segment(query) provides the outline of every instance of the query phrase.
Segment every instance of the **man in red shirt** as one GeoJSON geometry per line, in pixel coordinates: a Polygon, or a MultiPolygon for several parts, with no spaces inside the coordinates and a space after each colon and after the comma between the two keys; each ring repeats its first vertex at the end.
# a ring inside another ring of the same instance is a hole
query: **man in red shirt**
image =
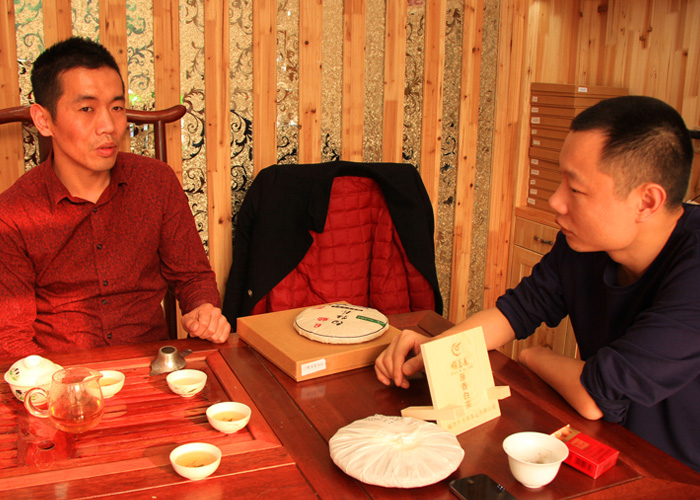
{"type": "Polygon", "coordinates": [[[0,353],[19,355],[168,339],[161,303],[168,285],[172,285],[183,313],[182,324],[188,334],[218,343],[227,341],[231,325],[221,313],[217,286],[185,195],[171,168],[157,160],[117,151],[127,127],[124,84],[114,58],[103,46],[85,39],[72,38],[54,45],[37,58],[31,76],[36,104],[31,107],[32,118],[40,134],[53,138],[51,158],[28,172],[0,196],[0,353]]]}

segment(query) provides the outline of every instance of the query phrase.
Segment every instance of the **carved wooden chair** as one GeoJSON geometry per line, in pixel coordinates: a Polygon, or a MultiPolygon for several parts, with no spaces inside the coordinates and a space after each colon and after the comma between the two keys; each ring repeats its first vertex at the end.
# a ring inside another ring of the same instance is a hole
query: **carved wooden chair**
{"type": "MultiPolygon", "coordinates": [[[[127,122],[139,125],[149,124],[153,127],[154,139],[155,158],[167,163],[165,125],[180,119],[187,112],[184,105],[176,105],[166,109],[149,111],[126,109],[127,122]]],[[[163,303],[164,311],[169,334],[172,339],[178,339],[177,303],[173,291],[169,289],[163,303]]],[[[29,110],[30,106],[17,106],[0,110],[0,124],[19,122],[33,126],[29,110]]],[[[40,161],[44,161],[49,155],[51,148],[51,138],[39,135],[38,147],[40,161]]]]}

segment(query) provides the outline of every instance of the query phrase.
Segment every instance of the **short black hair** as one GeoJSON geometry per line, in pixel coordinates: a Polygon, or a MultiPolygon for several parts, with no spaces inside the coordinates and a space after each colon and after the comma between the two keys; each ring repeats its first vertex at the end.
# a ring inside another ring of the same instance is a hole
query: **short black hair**
{"type": "Polygon", "coordinates": [[[63,92],[60,77],[67,70],[78,67],[93,69],[108,67],[115,70],[119,74],[124,90],[124,83],[118,66],[112,54],[102,45],[86,38],[72,37],[55,44],[40,54],[34,63],[31,75],[31,80],[35,102],[48,109],[52,116],[55,117],[57,103],[63,92]]]}
{"type": "Polygon", "coordinates": [[[660,185],[667,191],[667,207],[679,207],[686,194],[691,171],[694,153],[690,134],[681,116],[673,107],[658,99],[645,96],[623,96],[604,100],[585,110],[575,117],[570,127],[572,132],[581,131],[600,130],[605,134],[606,140],[601,153],[600,169],[613,177],[617,196],[625,197],[636,187],[645,182],[653,182],[660,185]]]}

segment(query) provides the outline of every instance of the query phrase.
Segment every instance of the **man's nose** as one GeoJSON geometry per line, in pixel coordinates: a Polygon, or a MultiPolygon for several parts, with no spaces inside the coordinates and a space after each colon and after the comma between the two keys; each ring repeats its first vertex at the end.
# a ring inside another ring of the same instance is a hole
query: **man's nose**
{"type": "Polygon", "coordinates": [[[556,190],[549,199],[548,202],[549,205],[553,210],[559,214],[563,214],[566,213],[566,205],[564,200],[563,191],[564,190],[563,183],[560,183],[556,190]]]}
{"type": "Polygon", "coordinates": [[[116,128],[116,117],[111,113],[109,109],[104,109],[99,111],[96,126],[97,132],[101,134],[103,133],[112,134],[116,128]]]}

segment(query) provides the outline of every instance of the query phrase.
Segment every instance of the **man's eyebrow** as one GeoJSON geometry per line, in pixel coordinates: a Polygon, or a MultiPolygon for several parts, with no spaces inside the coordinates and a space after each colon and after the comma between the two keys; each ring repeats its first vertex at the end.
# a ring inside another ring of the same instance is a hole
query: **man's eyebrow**
{"type": "MultiPolygon", "coordinates": [[[[97,97],[93,95],[87,94],[81,94],[77,96],[76,95],[75,102],[86,101],[92,101],[97,100],[97,97]]],[[[114,96],[110,102],[121,101],[126,101],[125,96],[124,94],[120,94],[115,96],[114,96]]]]}

